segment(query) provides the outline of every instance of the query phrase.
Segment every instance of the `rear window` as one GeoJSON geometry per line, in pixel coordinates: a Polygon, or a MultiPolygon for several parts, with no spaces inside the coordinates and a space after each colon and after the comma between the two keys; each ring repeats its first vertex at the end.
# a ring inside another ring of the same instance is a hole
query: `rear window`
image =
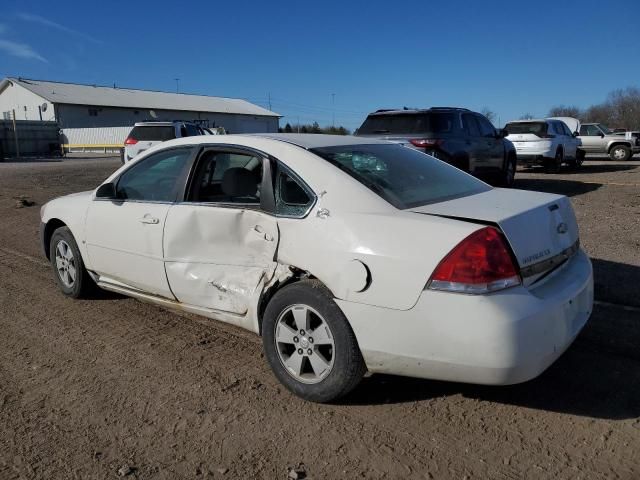
{"type": "Polygon", "coordinates": [[[509,134],[523,134],[546,135],[547,133],[547,122],[518,122],[516,123],[507,123],[504,128],[509,134]]]}
{"type": "Polygon", "coordinates": [[[345,172],[397,208],[405,209],[475,194],[489,190],[489,186],[456,168],[414,149],[392,144],[382,144],[380,145],[352,145],[312,149],[311,151],[345,172]]]}
{"type": "Polygon", "coordinates": [[[445,133],[450,132],[456,129],[456,113],[443,112],[441,113],[422,113],[400,114],[391,114],[387,115],[383,114],[370,115],[358,130],[358,134],[402,134],[425,133],[445,133]]]}
{"type": "Polygon", "coordinates": [[[175,128],[170,124],[169,126],[135,126],[129,135],[130,138],[140,141],[164,141],[176,138],[175,137],[175,128]]]}

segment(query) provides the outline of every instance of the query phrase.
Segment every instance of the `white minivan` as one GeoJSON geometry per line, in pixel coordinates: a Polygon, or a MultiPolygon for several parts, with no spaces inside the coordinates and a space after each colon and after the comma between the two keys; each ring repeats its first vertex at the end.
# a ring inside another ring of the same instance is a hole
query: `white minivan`
{"type": "Polygon", "coordinates": [[[151,121],[147,122],[137,122],[125,140],[122,158],[122,163],[128,162],[141,153],[154,146],[162,142],[173,139],[191,136],[205,135],[206,133],[202,128],[194,123],[182,121],[151,121]]]}
{"type": "Polygon", "coordinates": [[[580,166],[584,159],[584,152],[578,148],[581,143],[578,135],[580,124],[577,119],[567,117],[557,118],[533,119],[513,121],[507,123],[504,128],[508,134],[506,138],[513,143],[517,153],[518,162],[529,165],[542,164],[548,172],[556,172],[563,163],[576,168],[580,166]]]}

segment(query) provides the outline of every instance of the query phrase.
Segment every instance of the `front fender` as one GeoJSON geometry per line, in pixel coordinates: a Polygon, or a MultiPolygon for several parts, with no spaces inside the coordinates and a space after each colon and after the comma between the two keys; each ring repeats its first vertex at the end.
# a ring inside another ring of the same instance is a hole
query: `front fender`
{"type": "Polygon", "coordinates": [[[88,209],[93,197],[93,191],[88,191],[69,195],[51,200],[42,207],[40,212],[41,220],[41,245],[46,255],[48,247],[47,238],[50,238],[53,231],[50,229],[63,225],[69,228],[77,244],[86,266],[89,268],[88,262],[88,257],[86,248],[84,227],[88,209]]]}

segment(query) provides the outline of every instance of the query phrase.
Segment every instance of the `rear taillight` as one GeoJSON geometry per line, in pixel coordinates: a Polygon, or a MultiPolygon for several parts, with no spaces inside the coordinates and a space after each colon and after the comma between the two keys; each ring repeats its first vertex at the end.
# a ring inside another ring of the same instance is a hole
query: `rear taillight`
{"type": "Polygon", "coordinates": [[[138,143],[138,140],[134,138],[130,137],[129,137],[125,140],[124,144],[127,145],[134,145],[138,143]]]}
{"type": "Polygon", "coordinates": [[[481,294],[495,291],[519,285],[521,281],[518,271],[505,239],[498,229],[491,227],[485,227],[471,234],[456,246],[440,263],[436,268],[428,284],[429,289],[471,294],[481,294]]]}
{"type": "Polygon", "coordinates": [[[441,139],[411,139],[410,142],[413,145],[420,148],[431,148],[436,147],[442,145],[444,141],[441,139]]]}

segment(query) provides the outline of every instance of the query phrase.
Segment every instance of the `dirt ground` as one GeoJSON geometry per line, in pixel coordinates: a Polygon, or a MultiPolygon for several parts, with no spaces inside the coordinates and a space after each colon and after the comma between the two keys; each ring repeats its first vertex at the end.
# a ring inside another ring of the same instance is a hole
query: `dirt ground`
{"type": "Polygon", "coordinates": [[[49,199],[63,194],[93,188],[119,165],[117,158],[75,159],[62,162],[0,163],[0,479],[109,479],[124,474],[140,479],[213,478],[286,479],[290,468],[302,463],[307,479],[387,478],[434,479],[557,479],[640,479],[640,161],[622,163],[589,160],[582,171],[547,175],[536,170],[518,171],[517,187],[570,195],[579,218],[582,243],[594,262],[597,304],[591,320],[571,348],[543,376],[524,384],[507,387],[486,387],[376,375],[368,376],[354,393],[338,405],[316,405],[294,398],[277,383],[262,356],[259,338],[232,327],[189,315],[179,314],[116,295],[105,294],[88,301],[72,301],[59,293],[38,244],[39,207],[49,199]],[[24,195],[37,205],[19,208],[16,197],[24,195]]]}

